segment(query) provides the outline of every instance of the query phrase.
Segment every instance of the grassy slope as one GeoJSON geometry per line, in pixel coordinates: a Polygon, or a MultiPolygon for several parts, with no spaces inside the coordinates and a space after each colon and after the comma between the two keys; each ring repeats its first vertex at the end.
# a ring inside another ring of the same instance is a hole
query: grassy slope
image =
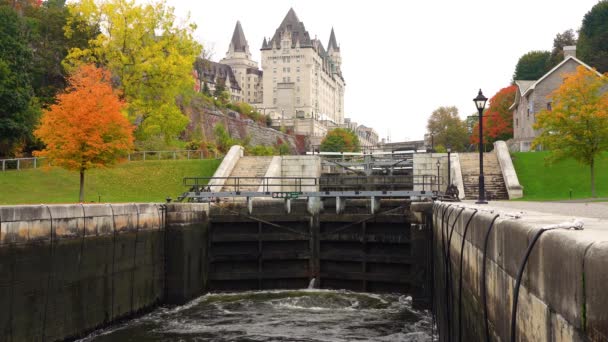
{"type": "MultiPolygon", "coordinates": [[[[86,202],[97,202],[101,195],[101,202],[163,202],[167,196],[174,198],[186,190],[182,185],[182,178],[188,176],[211,176],[219,165],[220,160],[179,160],[169,161],[127,162],[112,168],[91,170],[85,174],[85,196],[86,202]]],[[[18,171],[0,172],[0,204],[70,203],[78,202],[79,174],[56,168],[47,170],[35,169],[18,171]]]]}
{"type": "MultiPolygon", "coordinates": [[[[572,188],[572,199],[591,198],[590,181],[590,168],[573,160],[566,160],[551,165],[545,164],[545,159],[548,155],[548,152],[513,153],[513,160],[520,183],[524,186],[524,200],[552,200],[569,199],[569,192],[572,188]]],[[[596,163],[595,174],[596,172],[596,191],[598,197],[608,197],[608,153],[605,153],[596,163]]]]}

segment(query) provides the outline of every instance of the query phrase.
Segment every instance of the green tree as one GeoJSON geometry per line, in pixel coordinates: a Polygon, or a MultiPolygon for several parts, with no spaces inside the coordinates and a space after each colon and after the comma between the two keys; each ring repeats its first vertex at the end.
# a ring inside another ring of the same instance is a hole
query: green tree
{"type": "Polygon", "coordinates": [[[564,56],[563,50],[565,46],[576,46],[577,42],[574,32],[571,28],[562,33],[558,33],[554,39],[553,47],[550,58],[549,64],[549,68],[552,68],[564,60],[564,56]]]}
{"type": "Polygon", "coordinates": [[[604,91],[608,81],[606,77],[599,77],[595,72],[580,65],[575,73],[567,75],[562,85],[551,94],[553,104],[551,110],[544,110],[537,114],[537,121],[533,128],[541,131],[540,135],[533,141],[533,147],[540,146],[551,151],[551,160],[555,161],[568,158],[572,158],[590,167],[592,197],[596,197],[595,184],[595,161],[601,152],[608,150],[608,92],[604,91]]]}
{"type": "Polygon", "coordinates": [[[341,128],[337,128],[328,132],[324,139],[323,139],[321,143],[320,150],[324,152],[356,152],[360,151],[360,143],[357,135],[352,130],[348,129],[341,128]]]}
{"type": "Polygon", "coordinates": [[[457,107],[452,106],[450,107],[440,107],[434,111],[429,118],[427,124],[427,133],[432,136],[433,142],[435,146],[451,146],[452,150],[457,151],[464,151],[468,141],[468,135],[466,123],[459,116],[457,107]]]}
{"type": "Polygon", "coordinates": [[[577,54],[579,58],[603,73],[608,72],[608,0],[602,0],[597,3],[584,17],[581,28],[579,32],[579,38],[577,46],[577,54]]]}
{"type": "Polygon", "coordinates": [[[25,23],[12,7],[1,5],[0,10],[0,65],[0,156],[7,156],[12,155],[20,149],[32,139],[31,132],[37,120],[38,112],[33,102],[31,82],[29,69],[32,62],[32,52],[27,43],[28,39],[26,35],[25,23]]]}
{"type": "Polygon", "coordinates": [[[532,51],[525,54],[518,60],[513,77],[513,80],[538,80],[551,69],[550,60],[551,53],[548,51],[532,51]]]}
{"type": "MultiPolygon", "coordinates": [[[[132,0],[108,0],[97,5],[93,0],[83,0],[69,5],[72,20],[82,20],[90,25],[98,25],[104,28],[103,32],[90,42],[89,47],[84,49],[76,48],[71,49],[64,63],[69,68],[85,62],[99,63],[107,66],[115,77],[128,103],[128,112],[131,120],[140,124],[136,133],[140,140],[161,135],[167,144],[178,137],[188,123],[188,119],[181,111],[177,102],[178,95],[193,90],[194,80],[191,73],[193,65],[202,48],[192,37],[195,28],[195,24],[178,25],[172,8],[167,6],[164,1],[139,5],[132,0]]],[[[66,30],[67,35],[71,34],[70,30],[66,30]]]]}

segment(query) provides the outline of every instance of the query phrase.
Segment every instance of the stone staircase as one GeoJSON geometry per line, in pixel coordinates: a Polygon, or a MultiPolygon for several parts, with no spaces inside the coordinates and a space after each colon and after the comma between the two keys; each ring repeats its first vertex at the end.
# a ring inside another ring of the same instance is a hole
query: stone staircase
{"type": "MultiPolygon", "coordinates": [[[[231,177],[264,177],[273,157],[271,156],[248,156],[240,158],[230,176],[231,177]]],[[[257,191],[261,184],[261,180],[247,179],[242,179],[238,181],[239,184],[246,184],[238,187],[239,191],[257,191]]],[[[235,185],[237,185],[237,180],[228,179],[221,191],[225,192],[236,191],[235,185]]]]}
{"type": "MultiPolygon", "coordinates": [[[[493,152],[483,154],[484,160],[484,182],[487,200],[507,200],[509,199],[502,173],[496,154],[493,152]]],[[[478,199],[479,155],[479,153],[459,153],[465,195],[465,199],[469,200],[478,199]]]]}

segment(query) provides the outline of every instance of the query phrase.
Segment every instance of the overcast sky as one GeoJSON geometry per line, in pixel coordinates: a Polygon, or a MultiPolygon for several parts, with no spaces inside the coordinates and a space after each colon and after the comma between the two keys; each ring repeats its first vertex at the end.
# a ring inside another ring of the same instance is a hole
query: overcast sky
{"type": "Polygon", "coordinates": [[[272,36],[291,6],[312,37],[317,36],[327,46],[331,28],[334,27],[343,62],[342,70],[346,82],[345,99],[345,114],[359,123],[375,128],[382,138],[390,133],[392,141],[422,138],[426,130],[426,122],[433,110],[441,106],[457,106],[462,118],[477,112],[472,101],[480,87],[488,98],[510,83],[515,65],[522,54],[532,50],[551,50],[555,35],[568,29],[578,30],[584,16],[599,0],[556,1],[544,0],[488,0],[396,1],[392,0],[358,1],[314,0],[243,0],[201,1],[167,0],[179,17],[185,17],[189,11],[192,19],[198,26],[195,38],[214,51],[214,61],[225,56],[237,19],[241,22],[254,59],[260,62],[260,50],[263,38],[272,36]]]}

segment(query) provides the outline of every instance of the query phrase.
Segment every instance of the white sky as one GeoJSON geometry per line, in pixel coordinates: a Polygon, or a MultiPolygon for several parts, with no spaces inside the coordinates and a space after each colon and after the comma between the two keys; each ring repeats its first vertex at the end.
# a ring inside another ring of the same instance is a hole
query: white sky
{"type": "Polygon", "coordinates": [[[241,21],[254,60],[260,62],[260,50],[263,38],[272,36],[291,6],[312,37],[318,36],[326,47],[332,25],[341,49],[343,63],[342,70],[346,82],[345,99],[345,114],[359,123],[375,128],[382,138],[390,132],[392,141],[421,139],[426,130],[426,122],[432,111],[440,106],[457,106],[462,118],[477,112],[472,101],[480,87],[488,98],[502,88],[508,86],[519,57],[530,50],[551,50],[555,35],[569,29],[579,30],[584,16],[599,0],[556,1],[544,0],[462,0],[392,1],[386,0],[364,1],[310,0],[235,0],[203,1],[167,0],[182,19],[190,12],[191,20],[199,26],[195,37],[207,47],[212,47],[216,61],[225,56],[237,20],[241,21]]]}

